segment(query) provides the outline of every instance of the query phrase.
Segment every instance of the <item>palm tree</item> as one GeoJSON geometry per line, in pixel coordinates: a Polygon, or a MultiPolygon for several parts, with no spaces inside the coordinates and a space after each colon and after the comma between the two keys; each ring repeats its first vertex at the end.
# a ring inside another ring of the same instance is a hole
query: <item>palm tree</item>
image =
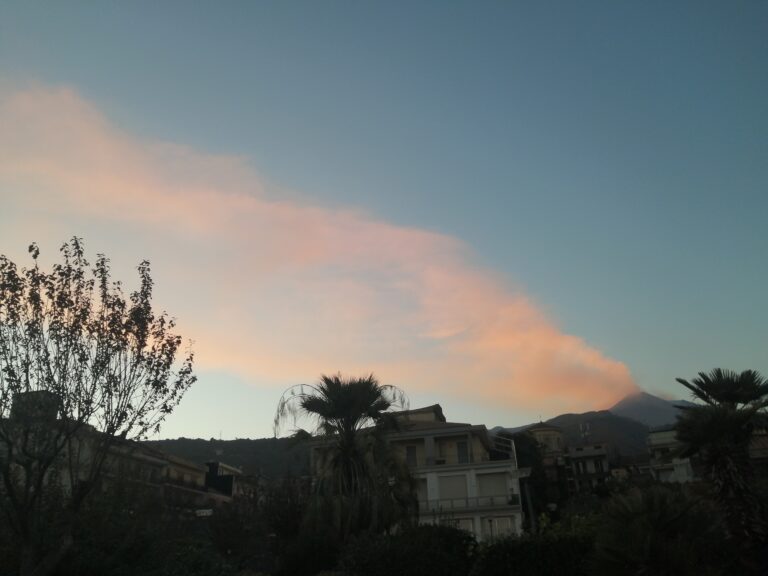
{"type": "Polygon", "coordinates": [[[740,373],[717,368],[708,373],[700,372],[697,377],[689,381],[679,378],[675,380],[690,390],[694,397],[704,404],[684,407],[676,425],[678,438],[684,445],[682,456],[699,455],[703,464],[711,474],[716,494],[725,511],[731,536],[744,539],[745,544],[765,545],[768,531],[757,499],[751,485],[751,467],[749,459],[749,445],[756,427],[764,427],[766,419],[765,409],[768,404],[768,381],[755,371],[747,370],[740,373]]]}
{"type": "Polygon", "coordinates": [[[322,376],[318,385],[296,385],[285,391],[279,402],[274,422],[276,436],[289,420],[295,428],[301,419],[308,419],[313,425],[312,435],[324,439],[314,452],[317,459],[313,472],[317,475],[314,506],[310,510],[317,520],[329,522],[343,542],[350,534],[364,529],[379,530],[386,529],[408,514],[412,498],[411,485],[406,466],[392,456],[382,433],[395,422],[389,417],[391,409],[407,407],[406,395],[397,387],[380,384],[373,375],[355,379],[346,379],[339,374],[332,376],[322,376]]]}
{"type": "Polygon", "coordinates": [[[711,576],[734,573],[731,549],[723,544],[724,527],[719,512],[712,502],[695,497],[680,486],[652,486],[643,490],[635,488],[624,494],[616,494],[604,505],[597,528],[595,551],[596,573],[616,576],[644,574],[658,576],[711,576]]]}

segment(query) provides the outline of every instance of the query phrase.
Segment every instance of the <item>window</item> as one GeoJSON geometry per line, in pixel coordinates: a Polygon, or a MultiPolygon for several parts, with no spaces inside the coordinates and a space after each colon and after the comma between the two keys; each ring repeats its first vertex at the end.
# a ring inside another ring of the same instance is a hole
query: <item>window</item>
{"type": "Polygon", "coordinates": [[[484,527],[484,535],[489,539],[507,536],[508,535],[514,533],[515,522],[513,518],[509,517],[489,517],[485,518],[484,527]]]}
{"type": "Polygon", "coordinates": [[[477,479],[478,497],[506,496],[509,491],[507,480],[508,473],[494,473],[492,474],[478,474],[476,477],[477,479]]]}
{"type": "Polygon", "coordinates": [[[459,464],[464,464],[469,463],[469,458],[468,443],[465,441],[458,441],[457,444],[457,458],[459,464]]]}
{"type": "Polygon", "coordinates": [[[440,500],[466,499],[468,494],[466,475],[462,474],[463,475],[441,476],[438,477],[438,486],[439,496],[440,500]]]}
{"type": "Polygon", "coordinates": [[[408,466],[413,468],[417,466],[417,453],[415,445],[407,445],[406,448],[406,462],[408,466]]]}
{"type": "Polygon", "coordinates": [[[458,528],[460,527],[460,523],[458,519],[452,518],[440,518],[439,523],[441,526],[445,526],[453,528],[458,528]]]}
{"type": "Polygon", "coordinates": [[[595,468],[597,472],[603,472],[604,470],[603,461],[600,459],[595,459],[594,464],[595,464],[595,468]]]}

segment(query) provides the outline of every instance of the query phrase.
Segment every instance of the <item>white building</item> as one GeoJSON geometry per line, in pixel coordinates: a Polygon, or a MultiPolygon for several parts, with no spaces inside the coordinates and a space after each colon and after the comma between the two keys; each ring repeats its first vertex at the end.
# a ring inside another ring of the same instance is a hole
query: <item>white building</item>
{"type": "Polygon", "coordinates": [[[521,533],[523,517],[519,479],[528,475],[530,470],[518,470],[514,444],[511,440],[502,451],[493,445],[486,426],[447,422],[439,405],[397,413],[399,430],[388,434],[390,444],[406,463],[416,481],[420,523],[437,523],[455,526],[471,532],[480,540],[521,533]]]}
{"type": "Polygon", "coordinates": [[[652,429],[649,433],[647,442],[650,455],[650,467],[651,473],[656,480],[662,482],[673,482],[684,483],[698,480],[690,459],[680,457],[679,453],[681,445],[677,438],[676,431],[674,425],[652,429]]]}

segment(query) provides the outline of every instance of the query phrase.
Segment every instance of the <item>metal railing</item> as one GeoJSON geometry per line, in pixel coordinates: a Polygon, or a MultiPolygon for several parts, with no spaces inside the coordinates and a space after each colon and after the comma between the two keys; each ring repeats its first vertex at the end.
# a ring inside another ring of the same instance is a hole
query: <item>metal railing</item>
{"type": "Polygon", "coordinates": [[[420,500],[419,503],[420,510],[425,511],[437,511],[458,510],[474,508],[506,506],[520,506],[520,498],[519,494],[511,494],[507,495],[487,496],[444,499],[420,500]]]}

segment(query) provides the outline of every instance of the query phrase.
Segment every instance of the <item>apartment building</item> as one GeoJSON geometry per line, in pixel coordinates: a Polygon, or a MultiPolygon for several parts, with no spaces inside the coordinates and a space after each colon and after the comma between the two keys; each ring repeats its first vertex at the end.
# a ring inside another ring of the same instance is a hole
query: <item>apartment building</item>
{"type": "MultiPolygon", "coordinates": [[[[201,509],[209,509],[231,501],[232,494],[207,481],[205,466],[161,451],[142,443],[104,435],[90,425],[84,424],[72,432],[71,423],[62,418],[58,410],[59,402],[55,394],[47,391],[35,391],[16,395],[9,417],[0,421],[0,473],[16,479],[24,477],[23,462],[50,460],[50,465],[44,477],[40,478],[44,486],[54,486],[65,493],[71,493],[75,484],[85,483],[94,484],[96,492],[109,493],[116,485],[131,486],[137,494],[141,491],[161,497],[166,507],[191,512],[201,509]],[[21,461],[19,454],[27,460],[21,461]]],[[[219,470],[229,472],[237,469],[220,464],[219,470]]]]}
{"type": "Polygon", "coordinates": [[[407,464],[416,482],[419,505],[419,519],[421,523],[451,525],[471,532],[480,540],[521,533],[523,517],[521,502],[520,478],[528,475],[529,471],[518,469],[513,441],[509,441],[504,447],[494,445],[485,426],[447,421],[439,404],[394,414],[399,428],[388,435],[390,445],[407,464]]]}
{"type": "Polygon", "coordinates": [[[647,441],[648,448],[650,455],[650,471],[655,480],[662,482],[672,482],[685,483],[694,481],[699,479],[690,458],[684,458],[679,455],[682,445],[678,440],[674,424],[669,426],[657,427],[650,430],[647,441]]]}
{"type": "Polygon", "coordinates": [[[567,448],[567,455],[571,474],[569,478],[570,490],[572,494],[583,492],[590,492],[605,484],[607,480],[611,477],[609,460],[608,456],[609,448],[607,444],[600,443],[576,446],[567,448]]]}
{"type": "Polygon", "coordinates": [[[560,427],[540,422],[524,429],[523,433],[530,435],[537,443],[541,457],[541,463],[545,480],[544,495],[547,510],[552,513],[562,506],[568,498],[570,493],[573,475],[566,451],[566,441],[563,431],[560,427]]]}

